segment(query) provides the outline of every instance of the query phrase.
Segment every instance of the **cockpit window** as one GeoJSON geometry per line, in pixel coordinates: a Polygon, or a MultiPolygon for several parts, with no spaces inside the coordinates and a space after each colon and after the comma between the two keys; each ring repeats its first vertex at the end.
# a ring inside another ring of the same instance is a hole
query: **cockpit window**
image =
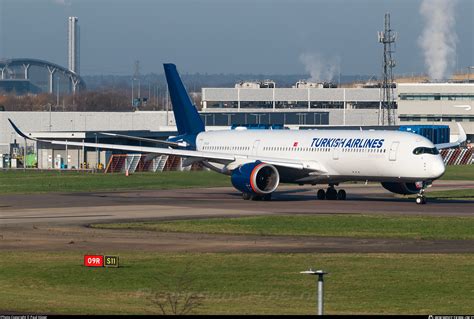
{"type": "Polygon", "coordinates": [[[418,155],[425,154],[429,154],[436,155],[440,153],[436,147],[434,148],[422,147],[418,147],[413,150],[413,154],[418,155]]]}

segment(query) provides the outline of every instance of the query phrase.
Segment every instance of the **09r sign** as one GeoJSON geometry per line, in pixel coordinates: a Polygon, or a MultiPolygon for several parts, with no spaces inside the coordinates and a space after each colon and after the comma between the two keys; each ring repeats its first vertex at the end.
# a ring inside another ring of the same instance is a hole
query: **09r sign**
{"type": "Polygon", "coordinates": [[[100,255],[85,255],[84,258],[84,266],[89,267],[103,267],[104,265],[104,257],[100,255]]]}

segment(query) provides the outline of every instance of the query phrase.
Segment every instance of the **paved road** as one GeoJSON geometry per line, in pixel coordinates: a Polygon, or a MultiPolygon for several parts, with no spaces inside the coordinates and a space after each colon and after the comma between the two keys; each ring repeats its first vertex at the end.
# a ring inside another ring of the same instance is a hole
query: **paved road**
{"type": "MultiPolygon", "coordinates": [[[[85,227],[88,223],[140,220],[199,218],[217,216],[238,216],[280,214],[388,214],[448,216],[474,216],[474,201],[431,200],[427,205],[416,205],[412,199],[397,198],[377,185],[345,184],[348,195],[347,201],[315,201],[315,189],[306,187],[283,187],[271,202],[257,201],[244,201],[233,188],[130,191],[83,193],[10,195],[0,196],[0,250],[28,249],[43,250],[90,250],[113,249],[117,250],[134,249],[161,251],[228,251],[343,252],[474,252],[474,241],[436,241],[414,240],[334,238],[313,237],[243,236],[157,233],[138,231],[96,230],[85,227]]],[[[474,188],[474,182],[438,182],[431,190],[474,188]]]]}

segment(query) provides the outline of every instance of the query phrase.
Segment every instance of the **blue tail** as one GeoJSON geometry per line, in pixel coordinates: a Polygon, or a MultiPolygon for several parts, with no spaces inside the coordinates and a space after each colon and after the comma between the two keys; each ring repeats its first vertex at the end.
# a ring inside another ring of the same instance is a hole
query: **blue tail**
{"type": "Polygon", "coordinates": [[[196,108],[192,103],[182,82],[174,64],[164,64],[164,68],[169,91],[173,108],[174,115],[178,130],[178,135],[196,135],[201,132],[205,131],[205,127],[196,108]]]}

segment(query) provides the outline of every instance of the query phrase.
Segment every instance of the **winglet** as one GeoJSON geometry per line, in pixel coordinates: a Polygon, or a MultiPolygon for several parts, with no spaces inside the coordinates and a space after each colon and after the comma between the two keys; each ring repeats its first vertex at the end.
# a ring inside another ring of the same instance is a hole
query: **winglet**
{"type": "Polygon", "coordinates": [[[16,133],[24,138],[32,140],[34,140],[33,138],[29,137],[25,134],[14,124],[12,120],[8,118],[8,120],[13,128],[16,132],[16,133]]]}
{"type": "Polygon", "coordinates": [[[467,136],[465,131],[460,123],[457,122],[456,124],[457,124],[459,132],[459,136],[457,141],[455,142],[460,144],[466,141],[467,140],[467,136]]]}
{"type": "Polygon", "coordinates": [[[458,138],[455,142],[451,143],[447,143],[437,144],[434,146],[438,149],[444,149],[448,148],[457,147],[459,146],[467,140],[467,136],[465,131],[460,123],[456,122],[457,126],[458,126],[459,134],[458,138]]]}

